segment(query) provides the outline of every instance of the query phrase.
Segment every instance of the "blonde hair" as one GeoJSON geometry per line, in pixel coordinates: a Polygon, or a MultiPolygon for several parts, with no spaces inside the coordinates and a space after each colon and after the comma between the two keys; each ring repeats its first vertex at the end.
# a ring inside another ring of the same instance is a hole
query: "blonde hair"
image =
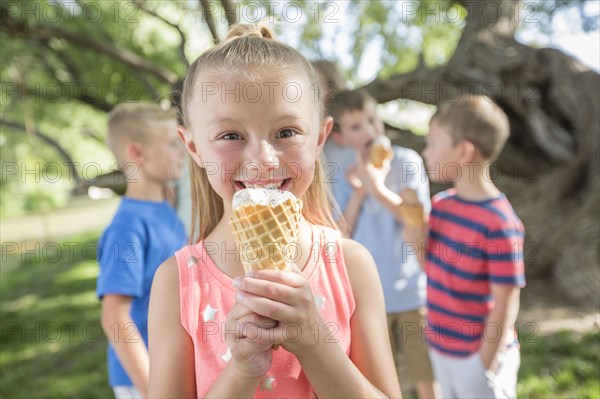
{"type": "Polygon", "coordinates": [[[118,104],[109,113],[108,124],[107,145],[117,160],[121,167],[123,163],[124,157],[125,144],[129,142],[136,142],[145,143],[149,142],[154,133],[152,122],[157,122],[169,120],[177,121],[177,113],[172,109],[165,110],[156,104],[147,102],[131,102],[118,104]]]}
{"type": "MultiPolygon", "coordinates": [[[[191,127],[188,108],[192,100],[196,83],[200,74],[211,76],[212,74],[236,72],[247,76],[260,76],[266,72],[271,74],[273,70],[301,72],[307,77],[309,82],[318,87],[318,77],[313,67],[300,53],[291,47],[276,40],[274,34],[267,26],[260,24],[238,24],[232,26],[225,41],[199,56],[190,67],[184,82],[182,100],[182,120],[187,128],[191,127]]],[[[205,170],[191,160],[190,165],[191,191],[192,197],[192,232],[190,238],[191,243],[200,241],[207,237],[222,218],[224,213],[223,201],[213,189],[210,184],[205,170]]],[[[317,160],[315,167],[315,173],[313,181],[302,198],[304,204],[303,215],[310,223],[328,226],[337,229],[332,213],[332,197],[323,180],[324,173],[321,166],[317,160]]],[[[315,96],[320,117],[323,114],[323,104],[319,96],[315,96]]]]}
{"type": "Polygon", "coordinates": [[[491,161],[495,160],[500,153],[508,138],[510,129],[508,119],[502,109],[486,96],[469,94],[471,95],[463,95],[454,101],[448,101],[441,103],[431,120],[446,127],[455,145],[461,140],[470,141],[481,153],[486,159],[491,161]]]}

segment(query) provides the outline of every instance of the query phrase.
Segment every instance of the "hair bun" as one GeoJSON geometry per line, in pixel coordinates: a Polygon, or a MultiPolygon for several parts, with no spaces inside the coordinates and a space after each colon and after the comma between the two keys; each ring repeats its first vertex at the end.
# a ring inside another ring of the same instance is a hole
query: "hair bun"
{"type": "Polygon", "coordinates": [[[262,23],[255,24],[235,24],[230,27],[226,40],[231,40],[236,38],[247,37],[255,37],[269,39],[275,39],[275,35],[271,29],[266,25],[262,23]]]}

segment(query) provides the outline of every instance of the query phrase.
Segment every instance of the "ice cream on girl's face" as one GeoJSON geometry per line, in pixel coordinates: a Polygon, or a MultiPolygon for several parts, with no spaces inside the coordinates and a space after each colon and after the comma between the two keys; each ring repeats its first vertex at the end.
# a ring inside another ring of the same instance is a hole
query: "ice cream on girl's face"
{"type": "Polygon", "coordinates": [[[235,186],[241,190],[247,188],[252,189],[264,188],[267,189],[276,189],[280,190],[285,191],[289,184],[292,178],[283,178],[285,179],[267,180],[244,180],[246,181],[239,180],[235,180],[235,186]]]}
{"type": "Polygon", "coordinates": [[[264,189],[247,189],[236,192],[233,198],[232,207],[236,209],[243,205],[268,205],[273,206],[284,202],[289,199],[293,201],[297,198],[290,192],[274,189],[269,189],[265,187],[264,189]]]}
{"type": "Polygon", "coordinates": [[[198,156],[198,162],[206,168],[206,176],[212,188],[223,200],[226,213],[236,192],[248,188],[268,187],[291,192],[298,198],[302,197],[313,181],[318,154],[326,136],[321,111],[310,94],[310,82],[304,74],[272,71],[267,77],[258,76],[255,80],[240,79],[239,74],[225,73],[205,77],[222,88],[244,87],[250,83],[265,88],[255,101],[232,101],[233,96],[227,96],[223,102],[221,93],[213,95],[202,93],[196,94],[190,104],[191,113],[190,120],[190,129],[198,156]],[[284,87],[298,87],[297,98],[290,98],[291,94],[283,91],[284,87]]]}

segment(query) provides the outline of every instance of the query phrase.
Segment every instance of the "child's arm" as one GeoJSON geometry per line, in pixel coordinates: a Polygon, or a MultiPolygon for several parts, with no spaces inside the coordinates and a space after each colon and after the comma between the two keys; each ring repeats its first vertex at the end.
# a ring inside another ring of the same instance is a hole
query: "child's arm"
{"type": "Polygon", "coordinates": [[[130,378],[137,389],[143,397],[147,397],[148,390],[149,370],[149,364],[148,353],[142,337],[130,316],[131,305],[132,297],[123,295],[107,294],[102,298],[102,304],[101,323],[105,334],[109,342],[115,351],[118,358],[130,378]]]}
{"type": "Polygon", "coordinates": [[[225,330],[225,338],[232,355],[225,367],[211,387],[205,398],[234,398],[253,397],[261,381],[270,368],[271,364],[274,343],[271,339],[268,329],[274,327],[273,321],[255,314],[240,303],[236,303],[232,309],[227,315],[225,330]],[[253,328],[247,328],[250,324],[253,328]]]}
{"type": "MultiPolygon", "coordinates": [[[[387,209],[398,222],[404,223],[399,207],[403,202],[402,196],[388,188],[385,183],[387,175],[390,173],[392,164],[388,161],[379,169],[370,163],[366,163],[359,155],[357,158],[357,169],[359,176],[364,183],[365,190],[379,202],[383,207],[387,209]]],[[[396,171],[403,187],[412,188],[416,191],[419,201],[423,206],[426,213],[429,213],[430,206],[429,189],[429,183],[423,162],[419,155],[413,151],[409,151],[403,155],[402,162],[393,164],[393,167],[401,169],[396,171]]]]}
{"type": "MultiPolygon", "coordinates": [[[[155,277],[151,294],[149,322],[150,354],[150,379],[149,398],[196,398],[195,377],[195,363],[193,341],[181,324],[180,313],[178,272],[175,258],[171,258],[160,267],[155,277]]],[[[263,320],[237,303],[227,316],[227,321],[225,338],[233,356],[205,396],[218,398],[231,397],[252,397],[264,374],[269,369],[272,342],[258,339],[251,342],[244,339],[241,330],[244,323],[253,323],[258,326],[263,324],[263,320]],[[265,356],[269,362],[263,362],[264,370],[259,370],[258,356],[265,356]]],[[[267,338],[270,334],[265,330],[263,337],[267,338]]]]}
{"type": "Polygon", "coordinates": [[[486,256],[492,297],[494,301],[494,306],[487,318],[480,350],[480,354],[483,365],[489,370],[495,371],[497,367],[497,354],[510,342],[515,338],[514,324],[519,310],[520,300],[520,287],[525,284],[523,251],[524,245],[524,231],[520,221],[508,218],[489,231],[490,240],[486,245],[486,256]],[[497,331],[500,333],[500,337],[496,337],[497,331]]]}
{"type": "Polygon", "coordinates": [[[154,278],[151,293],[149,315],[149,338],[150,380],[148,392],[150,398],[196,398],[194,354],[194,350],[191,338],[182,326],[180,316],[179,283],[179,277],[176,259],[172,257],[160,266],[154,278]]]}
{"type": "Polygon", "coordinates": [[[315,388],[318,397],[381,397],[402,398],[398,381],[390,343],[382,288],[374,261],[370,254],[362,245],[345,238],[342,242],[342,249],[356,305],[356,308],[351,320],[351,335],[350,362],[340,346],[329,343],[324,343],[318,347],[313,355],[299,356],[305,373],[315,388]]]}
{"type": "Polygon", "coordinates": [[[359,154],[357,154],[356,170],[358,176],[363,183],[365,191],[379,202],[392,214],[394,218],[400,222],[402,222],[402,218],[398,208],[402,202],[402,198],[397,194],[390,190],[385,184],[385,180],[390,171],[390,165],[389,161],[386,161],[381,169],[376,168],[373,164],[365,162],[359,154]]]}
{"type": "Polygon", "coordinates": [[[309,281],[296,267],[292,273],[269,270],[255,271],[252,277],[239,278],[239,302],[257,314],[280,321],[279,325],[271,331],[275,343],[281,343],[284,348],[297,356],[318,398],[337,397],[401,397],[390,344],[382,290],[374,261],[366,249],[359,244],[345,239],[343,243],[343,254],[346,262],[356,306],[350,325],[352,338],[349,358],[338,343],[325,339],[324,334],[315,335],[315,331],[322,331],[326,326],[318,311],[309,281]],[[288,339],[287,328],[291,323],[300,334],[293,340],[288,339]]]}
{"type": "Polygon", "coordinates": [[[497,364],[497,356],[501,349],[507,344],[509,335],[514,335],[514,325],[519,310],[520,296],[520,287],[514,285],[492,284],[491,289],[495,304],[487,319],[484,331],[495,335],[492,337],[483,336],[480,351],[482,362],[487,370],[495,371],[497,364]],[[496,332],[501,333],[500,337],[496,337],[496,332]]]}
{"type": "Polygon", "coordinates": [[[404,254],[414,253],[422,269],[424,269],[426,264],[427,251],[426,250],[428,231],[427,227],[423,227],[405,226],[403,230],[404,247],[403,250],[404,254]]]}

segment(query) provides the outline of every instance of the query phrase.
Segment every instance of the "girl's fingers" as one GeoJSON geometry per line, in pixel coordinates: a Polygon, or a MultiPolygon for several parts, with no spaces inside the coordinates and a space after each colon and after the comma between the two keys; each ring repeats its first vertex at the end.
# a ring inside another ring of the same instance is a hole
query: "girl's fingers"
{"type": "Polygon", "coordinates": [[[255,295],[244,291],[238,291],[237,294],[239,302],[252,311],[264,317],[280,321],[294,321],[298,316],[295,308],[287,304],[269,299],[264,297],[255,295]]]}
{"type": "Polygon", "coordinates": [[[307,284],[307,280],[302,274],[298,267],[294,263],[290,263],[291,267],[291,271],[275,270],[255,270],[246,276],[251,278],[265,280],[295,288],[303,287],[307,284]]]}
{"type": "MultiPolygon", "coordinates": [[[[242,334],[246,334],[235,338],[235,347],[231,341],[229,344],[233,355],[242,359],[250,357],[264,351],[271,350],[273,346],[281,343],[279,339],[275,337],[273,329],[261,329],[249,324],[242,329],[242,334]]],[[[282,334],[276,334],[279,336],[282,334]]]]}
{"type": "MultiPolygon", "coordinates": [[[[287,285],[268,280],[248,277],[245,277],[234,280],[234,284],[242,292],[271,299],[276,301],[291,305],[298,303],[295,299],[296,289],[287,285]]],[[[239,299],[236,295],[236,300],[239,301],[239,299]]]]}
{"type": "MultiPolygon", "coordinates": [[[[292,264],[290,271],[270,270],[253,271],[252,277],[241,277],[234,279],[233,284],[238,288],[239,292],[251,294],[285,304],[293,306],[305,303],[311,299],[311,291],[308,282],[300,270],[296,265],[292,264]]],[[[235,299],[239,302],[239,296],[235,299]]]]}
{"type": "Polygon", "coordinates": [[[264,329],[268,329],[276,327],[278,323],[277,321],[257,314],[253,313],[243,317],[235,321],[242,327],[248,324],[264,329]]]}
{"type": "Polygon", "coordinates": [[[231,349],[235,346],[237,352],[242,358],[247,354],[251,354],[269,349],[273,344],[277,344],[271,331],[278,325],[277,321],[259,315],[240,304],[235,306],[228,316],[228,320],[224,337],[231,349]],[[258,343],[259,347],[255,347],[258,343]]]}
{"type": "Polygon", "coordinates": [[[254,313],[249,309],[241,304],[237,303],[235,304],[227,315],[226,320],[227,318],[227,323],[234,322],[246,316],[251,315],[254,313]]]}
{"type": "MultiPolygon", "coordinates": [[[[280,342],[276,340],[275,335],[273,330],[277,327],[277,322],[270,320],[273,322],[272,327],[265,328],[265,324],[261,322],[247,321],[240,322],[238,328],[240,334],[237,339],[246,343],[257,344],[263,346],[258,350],[260,351],[268,349],[275,344],[279,344],[280,342]]],[[[271,319],[263,318],[267,321],[271,319]]]]}
{"type": "Polygon", "coordinates": [[[292,263],[291,266],[291,271],[302,276],[303,276],[301,269],[294,263],[292,263]]]}
{"type": "Polygon", "coordinates": [[[277,321],[256,314],[252,314],[236,321],[235,327],[236,331],[236,339],[239,340],[243,339],[247,342],[264,345],[265,346],[265,350],[275,343],[272,332],[270,331],[278,325],[277,321]]]}

